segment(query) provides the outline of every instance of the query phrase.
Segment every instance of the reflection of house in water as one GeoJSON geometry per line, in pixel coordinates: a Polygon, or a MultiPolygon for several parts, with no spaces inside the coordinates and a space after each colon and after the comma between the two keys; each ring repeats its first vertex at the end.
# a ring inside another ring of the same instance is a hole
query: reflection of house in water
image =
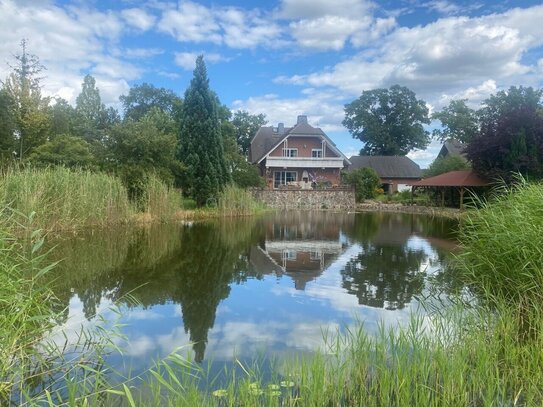
{"type": "Polygon", "coordinates": [[[294,280],[295,289],[304,290],[307,283],[314,280],[344,251],[346,246],[341,237],[342,226],[348,223],[352,223],[353,216],[348,214],[344,215],[339,222],[337,213],[332,217],[325,213],[303,212],[301,213],[289,213],[275,218],[266,225],[266,231],[265,240],[251,249],[249,258],[251,266],[257,274],[268,274],[273,273],[279,276],[285,274],[294,280]]]}

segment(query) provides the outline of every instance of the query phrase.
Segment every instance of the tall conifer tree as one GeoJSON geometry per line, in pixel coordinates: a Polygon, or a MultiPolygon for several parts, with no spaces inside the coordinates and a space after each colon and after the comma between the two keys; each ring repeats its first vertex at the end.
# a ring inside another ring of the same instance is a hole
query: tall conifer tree
{"type": "Polygon", "coordinates": [[[221,133],[221,129],[216,98],[215,94],[210,90],[206,67],[202,56],[198,56],[192,80],[189,87],[185,93],[185,99],[183,107],[183,119],[181,124],[178,157],[183,163],[187,169],[183,182],[183,187],[188,195],[192,196],[200,207],[216,196],[230,180],[230,175],[227,170],[221,133]]]}

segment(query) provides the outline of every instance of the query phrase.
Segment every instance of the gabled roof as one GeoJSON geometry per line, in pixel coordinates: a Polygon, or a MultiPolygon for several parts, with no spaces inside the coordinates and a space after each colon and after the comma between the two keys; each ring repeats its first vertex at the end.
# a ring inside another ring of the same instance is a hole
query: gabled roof
{"type": "Polygon", "coordinates": [[[359,168],[371,168],[376,171],[376,172],[380,178],[400,178],[419,179],[423,176],[420,167],[414,162],[406,156],[351,156],[350,160],[352,164],[348,168],[349,171],[359,168]]]}
{"type": "Polygon", "coordinates": [[[447,139],[443,144],[441,149],[438,154],[438,157],[443,157],[448,155],[451,156],[458,156],[465,157],[465,151],[466,145],[459,141],[452,139],[447,139]]]}
{"type": "Polygon", "coordinates": [[[440,186],[455,187],[469,187],[486,186],[490,184],[490,182],[481,178],[471,170],[463,170],[461,171],[452,171],[412,183],[409,185],[418,186],[429,186],[436,187],[440,186]]]}
{"type": "Polygon", "coordinates": [[[264,126],[259,129],[251,141],[249,155],[249,161],[253,163],[258,163],[270,153],[282,142],[287,138],[294,135],[316,136],[324,138],[329,146],[350,165],[350,160],[340,151],[332,140],[319,128],[314,127],[300,120],[294,127],[284,128],[283,132],[279,133],[278,128],[274,128],[273,126],[264,126]]]}

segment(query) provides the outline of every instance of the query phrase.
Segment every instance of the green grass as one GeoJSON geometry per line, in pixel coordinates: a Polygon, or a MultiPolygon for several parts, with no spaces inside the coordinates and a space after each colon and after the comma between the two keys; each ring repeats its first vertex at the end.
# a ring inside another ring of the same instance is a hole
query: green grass
{"type": "Polygon", "coordinates": [[[140,205],[144,212],[154,218],[162,220],[162,221],[171,220],[174,216],[182,207],[183,203],[181,191],[168,186],[154,174],[150,174],[147,178],[143,191],[143,195],[140,199],[140,205]]]}

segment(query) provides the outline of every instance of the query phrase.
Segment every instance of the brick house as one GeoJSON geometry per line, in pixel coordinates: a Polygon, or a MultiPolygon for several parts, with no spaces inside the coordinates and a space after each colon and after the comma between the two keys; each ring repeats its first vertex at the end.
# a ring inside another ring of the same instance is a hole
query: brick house
{"type": "Polygon", "coordinates": [[[277,127],[269,126],[264,126],[259,129],[251,141],[249,152],[249,161],[258,166],[260,173],[266,180],[269,189],[293,188],[310,189],[318,185],[334,187],[341,183],[341,170],[351,163],[323,131],[308,124],[307,116],[301,114],[292,128],[286,128],[282,122],[277,127]]]}

